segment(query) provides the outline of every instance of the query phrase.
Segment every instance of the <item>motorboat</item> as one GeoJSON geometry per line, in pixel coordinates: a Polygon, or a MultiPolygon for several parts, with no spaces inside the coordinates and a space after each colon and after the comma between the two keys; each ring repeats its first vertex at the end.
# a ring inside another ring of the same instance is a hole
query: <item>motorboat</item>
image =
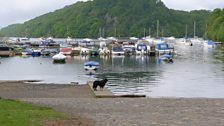
{"type": "Polygon", "coordinates": [[[89,55],[90,53],[90,49],[86,48],[81,48],[80,55],[89,55]]]}
{"type": "Polygon", "coordinates": [[[122,47],[113,47],[112,50],[112,55],[124,55],[124,51],[122,47]]]}
{"type": "Polygon", "coordinates": [[[64,48],[60,48],[60,53],[64,54],[65,55],[71,55],[72,51],[72,48],[70,47],[66,47],[64,48]]]}
{"type": "Polygon", "coordinates": [[[100,55],[109,55],[110,54],[110,50],[106,47],[102,48],[101,48],[98,50],[100,55]]]}
{"type": "Polygon", "coordinates": [[[51,50],[49,49],[44,49],[41,51],[41,55],[48,56],[51,54],[51,50]]]}
{"type": "Polygon", "coordinates": [[[89,52],[91,56],[95,56],[99,55],[98,48],[92,47],[89,51],[89,52]]]}
{"type": "Polygon", "coordinates": [[[135,50],[135,46],[133,45],[123,45],[123,47],[122,47],[124,51],[125,54],[130,55],[134,54],[135,50]]]}
{"type": "Polygon", "coordinates": [[[168,54],[172,53],[171,49],[169,48],[169,44],[167,43],[159,43],[161,44],[157,44],[156,48],[156,52],[160,55],[161,54],[168,54]]]}
{"type": "Polygon", "coordinates": [[[8,56],[6,57],[11,56],[13,55],[13,48],[10,47],[4,44],[1,44],[0,47],[0,56],[8,56]]]}
{"type": "Polygon", "coordinates": [[[55,55],[51,58],[53,59],[53,63],[65,63],[66,62],[65,59],[66,61],[66,56],[61,53],[55,55]]]}
{"type": "Polygon", "coordinates": [[[32,55],[33,51],[33,49],[31,49],[27,48],[23,50],[22,55],[32,55]]]}
{"type": "Polygon", "coordinates": [[[84,63],[84,69],[87,71],[96,71],[99,67],[99,62],[93,61],[88,61],[84,63]]]}
{"type": "Polygon", "coordinates": [[[34,49],[31,55],[34,57],[42,56],[41,55],[41,50],[39,49],[34,49]]]}
{"type": "Polygon", "coordinates": [[[203,43],[204,44],[204,48],[205,47],[211,48],[215,46],[215,44],[212,40],[208,40],[203,43]]]}
{"type": "Polygon", "coordinates": [[[82,47],[76,47],[72,48],[72,54],[75,55],[80,55],[80,53],[82,49],[82,47]]]}
{"type": "Polygon", "coordinates": [[[143,55],[147,54],[147,49],[148,49],[146,44],[144,43],[137,43],[136,46],[136,54],[139,55],[143,55]]]}

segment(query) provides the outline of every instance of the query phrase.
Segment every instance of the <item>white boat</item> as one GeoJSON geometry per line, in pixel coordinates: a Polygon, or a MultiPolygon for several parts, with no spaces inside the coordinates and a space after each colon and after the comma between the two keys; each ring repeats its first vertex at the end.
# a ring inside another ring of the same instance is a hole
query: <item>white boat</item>
{"type": "Polygon", "coordinates": [[[100,48],[102,48],[106,47],[106,42],[102,41],[100,43],[100,48]]]}
{"type": "Polygon", "coordinates": [[[136,37],[131,37],[128,39],[136,41],[140,39],[136,37]]]}
{"type": "Polygon", "coordinates": [[[87,71],[96,71],[99,67],[99,62],[93,61],[88,61],[84,63],[84,69],[87,71]]]}
{"type": "Polygon", "coordinates": [[[172,53],[172,51],[169,46],[169,44],[165,43],[159,43],[161,44],[157,44],[156,48],[156,52],[160,55],[161,54],[168,54],[172,53]]]}
{"type": "Polygon", "coordinates": [[[58,54],[57,54],[52,57],[53,61],[53,63],[65,63],[66,57],[66,56],[61,53],[60,53],[58,54]]]}
{"type": "Polygon", "coordinates": [[[138,43],[135,45],[136,49],[135,50],[137,55],[146,55],[147,53],[148,48],[146,44],[144,43],[138,43]]]}
{"type": "Polygon", "coordinates": [[[208,41],[204,41],[203,46],[204,44],[204,47],[212,48],[216,45],[215,44],[212,40],[206,40],[208,41]]]}
{"type": "Polygon", "coordinates": [[[82,47],[75,47],[73,48],[72,49],[72,54],[75,55],[80,55],[80,54],[82,47]]]}
{"type": "Polygon", "coordinates": [[[134,53],[135,49],[135,46],[133,45],[123,45],[123,47],[122,47],[125,53],[126,54],[130,55],[134,53]]]}
{"type": "Polygon", "coordinates": [[[89,55],[90,53],[90,49],[86,48],[81,48],[80,55],[89,55]]]}

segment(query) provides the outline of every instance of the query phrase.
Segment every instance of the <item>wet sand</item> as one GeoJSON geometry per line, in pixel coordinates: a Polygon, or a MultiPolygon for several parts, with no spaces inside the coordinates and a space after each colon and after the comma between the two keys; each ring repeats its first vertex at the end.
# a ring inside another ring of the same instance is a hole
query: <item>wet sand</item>
{"type": "Polygon", "coordinates": [[[79,117],[78,119],[76,118],[77,125],[86,126],[93,126],[91,125],[100,126],[223,126],[224,122],[224,99],[218,99],[196,98],[192,99],[178,98],[98,98],[94,98],[91,91],[87,85],[82,86],[76,85],[48,85],[44,84],[40,85],[34,84],[24,84],[20,82],[0,82],[0,97],[5,98],[18,99],[30,102],[41,105],[52,107],[56,110],[65,113],[74,117],[79,117]]]}

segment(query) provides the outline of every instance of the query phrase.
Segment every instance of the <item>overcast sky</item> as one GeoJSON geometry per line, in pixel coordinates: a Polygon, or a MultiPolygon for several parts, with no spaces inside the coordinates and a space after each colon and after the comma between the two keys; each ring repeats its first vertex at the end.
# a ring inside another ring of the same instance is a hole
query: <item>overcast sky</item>
{"type": "MultiPolygon", "coordinates": [[[[0,28],[4,27],[10,24],[19,23],[21,23],[28,20],[38,16],[64,7],[64,6],[72,4],[78,1],[79,0],[1,0],[0,9],[0,28]]],[[[215,8],[224,8],[224,0],[162,0],[167,6],[167,7],[180,10],[185,10],[190,11],[188,10],[203,9],[207,9],[212,10],[215,8]]]]}

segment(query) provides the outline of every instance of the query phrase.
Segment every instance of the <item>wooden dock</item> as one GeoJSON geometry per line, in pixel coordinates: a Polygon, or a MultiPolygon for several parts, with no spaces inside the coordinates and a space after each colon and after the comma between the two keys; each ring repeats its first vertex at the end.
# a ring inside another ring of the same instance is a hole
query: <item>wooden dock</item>
{"type": "Polygon", "coordinates": [[[105,87],[102,91],[98,86],[97,91],[94,91],[92,87],[93,86],[93,82],[91,81],[87,82],[87,83],[92,91],[95,97],[98,98],[117,98],[121,97],[132,98],[139,98],[146,97],[146,95],[136,94],[128,94],[116,95],[106,88],[105,87]]]}

